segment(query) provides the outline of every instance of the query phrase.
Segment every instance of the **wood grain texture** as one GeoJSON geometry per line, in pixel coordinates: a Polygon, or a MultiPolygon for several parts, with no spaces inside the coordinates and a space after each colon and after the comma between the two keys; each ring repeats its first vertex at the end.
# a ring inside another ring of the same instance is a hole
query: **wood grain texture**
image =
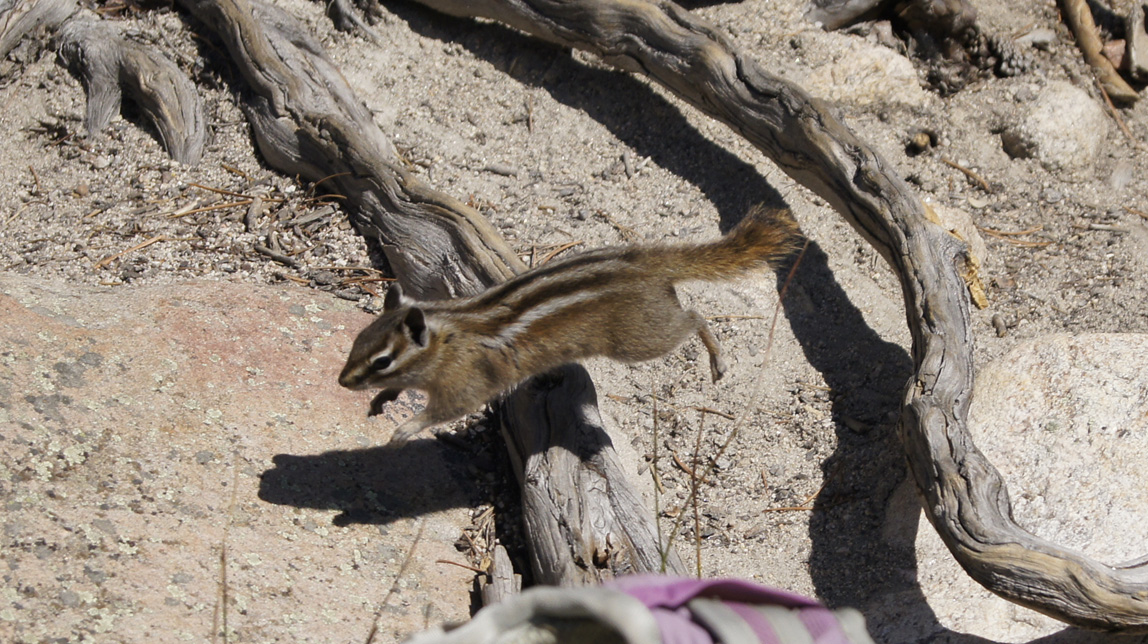
{"type": "Polygon", "coordinates": [[[914,377],[907,388],[899,429],[913,475],[925,498],[925,512],[957,560],[976,581],[1003,597],[1080,627],[1148,632],[1148,561],[1124,567],[1106,566],[1077,552],[1046,542],[1015,525],[1004,480],[975,446],[966,428],[973,377],[973,346],[967,285],[962,277],[968,260],[964,244],[927,219],[922,204],[891,166],[835,118],[825,105],[799,88],[765,71],[716,29],[672,2],[631,0],[419,0],[423,4],[452,15],[494,19],[545,40],[586,50],[621,68],[646,75],[708,115],[732,127],[794,179],[828,201],[885,257],[900,278],[913,342],[914,377]]]}
{"type": "Polygon", "coordinates": [[[5,56],[26,36],[40,29],[52,31],[78,9],[77,0],[0,0],[0,58],[5,56]]]}
{"type": "Polygon", "coordinates": [[[1139,98],[1139,93],[1125,82],[1109,59],[1102,53],[1103,45],[1098,28],[1094,20],[1089,3],[1084,0],[1057,0],[1063,18],[1073,32],[1077,44],[1087,64],[1091,67],[1099,82],[1111,100],[1122,105],[1133,105],[1139,98]]]}
{"type": "Polygon", "coordinates": [[[174,63],[151,49],[124,37],[121,26],[113,22],[100,20],[93,12],[85,10],[74,15],[65,22],[54,39],[61,57],[80,76],[87,95],[85,127],[90,133],[98,133],[105,129],[120,110],[123,92],[127,93],[159,134],[161,144],[172,158],[181,163],[194,164],[201,159],[207,135],[206,120],[201,100],[194,84],[174,63]]]}
{"type": "MultiPolygon", "coordinates": [[[[630,486],[599,415],[596,394],[589,380],[581,378],[582,367],[569,365],[523,384],[500,409],[505,425],[535,427],[542,431],[531,433],[515,432],[508,438],[515,456],[531,455],[523,460],[521,479],[524,521],[531,543],[532,566],[536,582],[559,585],[599,583],[606,570],[615,575],[662,571],[661,551],[655,533],[631,519],[646,516],[650,509],[630,486]],[[574,557],[564,556],[574,546],[574,557]]],[[[667,572],[686,575],[686,569],[674,550],[669,552],[666,563],[667,572]]]]}

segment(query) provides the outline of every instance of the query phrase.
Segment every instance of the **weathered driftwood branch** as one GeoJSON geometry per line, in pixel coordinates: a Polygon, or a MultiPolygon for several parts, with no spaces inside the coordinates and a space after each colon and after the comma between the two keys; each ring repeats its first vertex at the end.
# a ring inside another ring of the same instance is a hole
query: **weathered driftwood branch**
{"type": "MultiPolygon", "coordinates": [[[[597,396],[590,380],[581,377],[582,368],[570,365],[526,383],[500,407],[503,420],[511,425],[536,428],[535,433],[514,432],[510,446],[515,456],[536,455],[522,459],[521,476],[524,523],[531,542],[532,567],[540,580],[585,583],[596,582],[595,570],[608,569],[619,575],[661,569],[661,551],[655,535],[642,524],[633,525],[632,517],[646,516],[650,509],[628,484],[624,471],[613,449],[600,449],[598,445],[611,445],[598,412],[597,396]],[[574,559],[564,556],[573,547],[574,559]]],[[[675,556],[668,564],[673,571],[684,572],[675,556]]]]}
{"type": "Polygon", "coordinates": [[[903,19],[911,30],[927,32],[942,38],[955,36],[974,25],[976,17],[976,8],[967,0],[812,0],[805,16],[810,21],[820,23],[826,30],[835,30],[866,18],[881,17],[891,12],[903,19]]]}
{"type": "Polygon", "coordinates": [[[900,278],[913,340],[914,377],[907,391],[900,428],[910,467],[925,498],[926,513],[958,561],[973,578],[997,594],[1075,625],[1105,629],[1148,630],[1148,566],[1112,567],[1035,537],[1015,524],[1003,479],[973,444],[966,425],[973,373],[966,254],[963,244],[927,219],[921,202],[878,154],[841,124],[825,106],[799,88],[769,74],[735,47],[716,29],[672,3],[639,1],[419,0],[451,15],[491,18],[544,39],[591,52],[624,69],[644,73],[702,111],[725,123],[758,147],[790,176],[831,203],[890,263],[900,278]]]}
{"type": "Polygon", "coordinates": [[[493,549],[490,566],[488,572],[489,581],[480,586],[483,606],[488,606],[499,603],[520,593],[522,580],[521,575],[515,573],[508,553],[502,544],[497,544],[493,549]]]}
{"type": "Polygon", "coordinates": [[[1111,62],[1102,53],[1103,45],[1088,2],[1084,0],[1058,0],[1063,18],[1072,30],[1079,48],[1087,64],[1092,68],[1104,90],[1113,101],[1125,105],[1131,105],[1139,99],[1139,94],[1123,80],[1111,62]]]}
{"type": "MultiPolygon", "coordinates": [[[[323,186],[346,197],[345,203],[361,231],[378,239],[406,292],[426,298],[474,293],[524,268],[520,260],[486,220],[470,207],[426,185],[402,166],[392,146],[318,44],[297,22],[274,7],[242,0],[180,0],[222,40],[255,96],[246,109],[263,156],[279,170],[315,181],[325,179],[323,186]]],[[[580,366],[561,370],[557,387],[527,384],[505,402],[512,411],[503,415],[525,461],[526,513],[541,516],[527,521],[528,531],[536,526],[554,530],[554,522],[574,528],[544,535],[527,533],[532,542],[546,546],[533,549],[535,572],[540,582],[569,584],[598,581],[617,572],[656,571],[660,562],[652,515],[636,501],[611,455],[609,440],[600,429],[590,376],[580,366]],[[579,483],[562,489],[562,499],[547,496],[546,482],[567,480],[579,483]],[[564,450],[588,457],[585,461],[561,456],[564,450]],[[605,483],[592,468],[605,466],[605,483]],[[567,516],[580,516],[578,524],[570,524],[567,516]],[[571,507],[581,508],[585,514],[570,513],[571,507]]],[[[676,555],[668,561],[672,571],[684,570],[676,555]]]]}
{"type": "Polygon", "coordinates": [[[0,0],[0,58],[4,57],[29,33],[41,28],[47,31],[53,30],[78,9],[76,0],[0,0]]]}
{"type": "Polygon", "coordinates": [[[103,131],[120,109],[124,89],[159,133],[161,144],[172,158],[182,163],[195,164],[201,159],[206,137],[206,121],[201,101],[194,84],[173,62],[148,48],[124,37],[121,28],[116,24],[102,21],[91,12],[86,10],[74,15],[61,26],[55,38],[61,58],[79,74],[87,95],[85,127],[91,134],[103,131]]]}

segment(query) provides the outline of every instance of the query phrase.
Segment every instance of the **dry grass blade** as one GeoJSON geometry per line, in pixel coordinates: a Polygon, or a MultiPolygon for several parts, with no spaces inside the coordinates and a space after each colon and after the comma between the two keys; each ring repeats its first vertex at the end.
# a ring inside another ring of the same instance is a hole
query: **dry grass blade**
{"type": "Polygon", "coordinates": [[[226,171],[241,177],[250,182],[251,178],[247,173],[240,169],[225,163],[220,163],[221,167],[226,171]]]}
{"type": "Polygon", "coordinates": [[[720,416],[729,420],[736,420],[736,416],[732,414],[708,407],[701,407],[695,406],[690,408],[692,409],[707,414],[711,414],[720,416]]]}
{"type": "Polygon", "coordinates": [[[169,218],[178,218],[198,213],[237,207],[245,207],[250,205],[255,201],[252,199],[245,199],[240,201],[209,205],[189,210],[179,210],[168,215],[169,218]]]}
{"type": "Polygon", "coordinates": [[[1013,245],[1021,247],[1040,248],[1046,247],[1057,243],[1053,240],[1043,241],[1033,241],[1016,239],[1016,237],[1035,233],[1043,230],[1043,225],[1039,225],[1023,231],[1002,231],[978,226],[977,229],[981,232],[992,237],[1003,240],[1013,245]]]}
{"type": "Polygon", "coordinates": [[[1141,148],[1142,144],[1137,140],[1127,126],[1116,107],[1112,101],[1102,82],[1097,78],[1097,85],[1104,99],[1110,114],[1128,140],[1137,148],[1141,148]]]}
{"type": "Polygon", "coordinates": [[[604,211],[599,210],[595,213],[600,216],[609,224],[619,232],[625,241],[629,243],[637,241],[639,237],[638,233],[632,228],[624,225],[619,222],[610,215],[604,211]]]}
{"type": "Polygon", "coordinates": [[[480,574],[486,574],[489,572],[485,569],[449,560],[441,559],[437,559],[434,563],[451,565],[471,571],[480,574]]]}
{"type": "MultiPolygon", "coordinates": [[[[225,525],[221,542],[219,561],[220,568],[216,609],[213,613],[212,633],[211,642],[216,641],[217,637],[222,635],[222,640],[225,644],[229,641],[228,624],[228,614],[229,588],[227,578],[229,531],[234,518],[239,474],[237,461],[232,467],[233,473],[231,492],[225,525]]],[[[236,454],[236,459],[240,458],[236,454]]]]}
{"type": "Polygon", "coordinates": [[[942,158],[943,162],[953,168],[958,170],[977,183],[979,187],[987,193],[992,194],[993,190],[987,182],[975,172],[961,165],[946,158],[942,158]]]}
{"type": "Polygon", "coordinates": [[[170,239],[167,235],[161,234],[148,239],[134,246],[104,258],[98,262],[93,266],[93,270],[99,270],[109,265],[118,258],[130,253],[144,248],[158,242],[170,239]]]}
{"type": "Polygon", "coordinates": [[[559,254],[565,251],[583,244],[583,241],[575,241],[563,244],[553,251],[549,253],[540,260],[538,264],[541,265],[546,264],[559,254]]]}
{"type": "Polygon", "coordinates": [[[4,225],[6,226],[26,211],[30,206],[37,205],[49,205],[49,202],[45,200],[33,200],[23,204],[11,215],[4,221],[4,225]]]}

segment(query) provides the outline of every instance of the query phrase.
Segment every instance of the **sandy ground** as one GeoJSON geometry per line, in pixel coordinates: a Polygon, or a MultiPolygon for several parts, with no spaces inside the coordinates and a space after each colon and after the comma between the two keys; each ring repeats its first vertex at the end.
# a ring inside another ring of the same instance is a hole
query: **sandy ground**
{"type": "MultiPolygon", "coordinates": [[[[702,454],[714,454],[734,425],[722,416],[695,411],[702,406],[731,414],[754,409],[721,460],[714,484],[703,489],[696,526],[690,508],[678,542],[692,567],[698,533],[703,574],[741,576],[815,596],[834,605],[867,605],[877,596],[916,589],[917,563],[906,541],[885,539],[891,520],[916,530],[916,514],[896,497],[906,474],[893,428],[910,361],[899,287],[883,261],[823,201],[795,184],[741,138],[647,82],[492,24],[447,18],[408,3],[385,3],[377,29],[386,47],[333,29],[318,4],[281,0],[278,4],[305,22],[320,38],[382,128],[429,183],[479,207],[529,262],[569,244],[581,249],[637,241],[712,238],[755,202],[791,207],[810,241],[784,304],[777,305],[781,273],[723,285],[685,287],[684,298],[708,317],[731,356],[732,370],[719,385],[709,384],[704,351],[695,341],[661,360],[637,366],[590,362],[609,430],[653,505],[649,468],[655,423],[665,525],[680,511],[690,480],[673,458],[689,463],[700,440],[702,454]],[[816,496],[812,511],[762,511],[804,505],[816,496]]],[[[877,148],[931,202],[965,211],[984,232],[989,309],[974,312],[978,362],[986,364],[1023,340],[1054,332],[1148,332],[1148,153],[1148,105],[1120,112],[1139,149],[1109,119],[1096,159],[1079,169],[1049,170],[1036,159],[1011,159],[999,136],[1048,85],[1059,80],[1075,85],[1103,104],[1052,3],[977,2],[984,30],[1014,39],[1040,27],[1056,30],[1049,50],[1029,49],[1031,70],[1010,78],[986,77],[947,99],[920,88],[921,69],[861,35],[823,32],[804,20],[799,0],[702,5],[695,9],[770,69],[835,102],[846,123],[877,148]],[[936,133],[938,147],[912,156],[906,144],[922,128],[936,133]],[[876,53],[879,64],[851,73],[839,72],[847,62],[876,53]],[[986,189],[945,161],[968,168],[989,184],[986,189]]],[[[25,45],[0,64],[0,181],[0,271],[122,290],[202,279],[318,288],[370,309],[380,288],[363,245],[337,207],[261,162],[236,101],[242,83],[207,44],[197,48],[190,21],[178,12],[159,8],[130,18],[139,38],[169,53],[199,84],[212,122],[209,148],[202,163],[190,168],[170,162],[131,108],[104,133],[83,137],[84,91],[51,55],[25,45]],[[267,197],[270,215],[249,232],[242,220],[246,209],[220,190],[267,197]],[[272,233],[300,267],[287,268],[254,251],[272,233]]]]}

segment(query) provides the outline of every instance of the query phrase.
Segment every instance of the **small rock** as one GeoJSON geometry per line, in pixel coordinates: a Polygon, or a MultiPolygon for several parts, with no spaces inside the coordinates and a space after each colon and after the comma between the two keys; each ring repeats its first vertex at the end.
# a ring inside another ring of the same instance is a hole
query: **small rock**
{"type": "Polygon", "coordinates": [[[339,276],[331,271],[324,271],[316,271],[312,276],[312,278],[318,285],[325,286],[336,284],[339,280],[339,276]]]}
{"type": "Polygon", "coordinates": [[[920,85],[913,63],[907,58],[887,48],[841,34],[820,34],[820,37],[841,41],[830,47],[809,47],[807,61],[813,68],[808,78],[803,84],[808,91],[818,97],[835,103],[842,102],[856,106],[877,105],[900,105],[922,107],[930,102],[930,96],[920,85]]]}
{"type": "Polygon", "coordinates": [[[998,314],[994,314],[991,319],[991,322],[998,337],[1003,337],[1007,335],[1007,327],[1002,317],[998,314]]]}
{"type": "Polygon", "coordinates": [[[490,163],[482,170],[503,176],[513,177],[518,174],[518,170],[510,165],[501,163],[490,163]]]}
{"type": "Polygon", "coordinates": [[[1013,158],[1036,158],[1049,171],[1064,171],[1083,170],[1094,167],[1108,133],[1108,119],[1100,105],[1086,92],[1069,83],[1061,81],[1050,83],[1036,98],[1031,107],[1016,124],[1005,129],[1001,136],[1003,149],[1013,158]]]}
{"type": "Polygon", "coordinates": [[[1046,28],[1037,28],[1018,38],[1014,41],[1019,45],[1028,44],[1037,49],[1045,51],[1049,50],[1056,39],[1056,34],[1054,30],[1046,28]]]}
{"type": "Polygon", "coordinates": [[[1121,191],[1131,182],[1134,176],[1134,165],[1127,160],[1122,159],[1116,163],[1108,180],[1109,187],[1116,191],[1121,191]]]}

